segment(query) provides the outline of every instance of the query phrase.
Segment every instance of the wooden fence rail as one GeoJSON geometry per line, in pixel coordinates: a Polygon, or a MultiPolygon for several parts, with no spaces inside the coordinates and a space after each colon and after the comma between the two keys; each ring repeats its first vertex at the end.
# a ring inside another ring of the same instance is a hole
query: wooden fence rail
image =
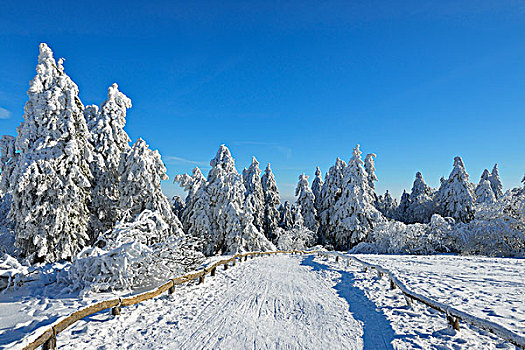
{"type": "Polygon", "coordinates": [[[234,267],[238,259],[240,263],[244,257],[245,261],[250,257],[253,258],[259,256],[278,254],[307,254],[316,253],[319,251],[306,251],[294,250],[292,251],[251,252],[242,254],[237,254],[228,259],[221,260],[199,271],[172,279],[155,289],[138,295],[126,298],[119,298],[100,302],[81,309],[57,321],[34,340],[23,348],[25,350],[32,350],[42,346],[44,350],[56,349],[57,345],[56,336],[75,323],[83,318],[107,309],[111,309],[111,315],[119,315],[122,307],[130,306],[158,296],[166,292],[170,294],[174,293],[174,287],[189,281],[199,279],[200,282],[204,282],[204,276],[208,274],[215,276],[216,270],[220,265],[224,265],[225,270],[231,262],[234,267]]]}

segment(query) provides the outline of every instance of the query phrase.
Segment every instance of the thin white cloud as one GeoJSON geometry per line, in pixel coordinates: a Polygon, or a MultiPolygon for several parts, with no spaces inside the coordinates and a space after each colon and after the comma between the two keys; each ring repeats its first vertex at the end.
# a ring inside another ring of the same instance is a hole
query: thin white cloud
{"type": "Polygon", "coordinates": [[[175,156],[166,156],[162,158],[166,161],[169,161],[174,162],[191,164],[200,166],[205,167],[210,167],[209,162],[200,161],[190,160],[181,157],[175,156]]]}
{"type": "Polygon", "coordinates": [[[11,112],[4,108],[0,107],[0,119],[9,119],[11,116],[11,112]]]}

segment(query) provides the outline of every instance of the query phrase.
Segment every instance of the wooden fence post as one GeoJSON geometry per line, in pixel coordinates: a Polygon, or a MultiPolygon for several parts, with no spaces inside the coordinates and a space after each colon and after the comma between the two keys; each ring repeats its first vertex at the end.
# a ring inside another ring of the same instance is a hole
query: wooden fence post
{"type": "Polygon", "coordinates": [[[236,260],[234,257],[232,264],[232,266],[236,266],[236,260]]]}
{"type": "Polygon", "coordinates": [[[451,326],[452,326],[454,330],[458,331],[460,330],[459,323],[459,319],[458,317],[454,317],[450,315],[447,315],[447,320],[450,325],[451,326]]]}
{"type": "Polygon", "coordinates": [[[172,283],[173,283],[171,287],[168,290],[168,294],[170,295],[174,293],[175,291],[175,284],[173,279],[172,278],[172,283]]]}
{"type": "Polygon", "coordinates": [[[203,275],[199,277],[199,283],[197,284],[203,284],[205,279],[204,273],[203,275]]]}
{"type": "Polygon", "coordinates": [[[396,289],[396,285],[394,281],[391,279],[390,280],[390,289],[392,290],[396,289]]]}
{"type": "Polygon", "coordinates": [[[53,333],[51,337],[43,344],[42,349],[45,350],[56,350],[57,348],[56,334],[55,331],[54,326],[52,329],[53,333]]]}
{"type": "Polygon", "coordinates": [[[111,315],[116,316],[121,314],[121,300],[119,297],[119,304],[116,306],[112,308],[111,309],[111,315]]]}
{"type": "Polygon", "coordinates": [[[338,262],[339,262],[339,256],[336,256],[335,261],[338,262]]]}
{"type": "Polygon", "coordinates": [[[210,274],[211,274],[212,277],[214,277],[216,273],[216,267],[213,267],[210,274]]]}

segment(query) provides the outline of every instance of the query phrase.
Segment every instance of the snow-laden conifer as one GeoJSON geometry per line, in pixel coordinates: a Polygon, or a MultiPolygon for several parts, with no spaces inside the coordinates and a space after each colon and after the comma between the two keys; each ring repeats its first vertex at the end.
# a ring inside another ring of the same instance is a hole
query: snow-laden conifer
{"type": "Polygon", "coordinates": [[[330,220],[330,224],[329,237],[336,249],[345,250],[364,240],[376,224],[384,220],[383,216],[374,206],[374,199],[372,195],[372,190],[369,185],[368,175],[364,167],[364,163],[361,158],[361,152],[358,144],[353,151],[353,155],[345,169],[341,196],[335,204],[334,209],[334,213],[330,220]]]}
{"type": "Polygon", "coordinates": [[[454,167],[448,179],[442,182],[437,198],[438,198],[438,209],[442,216],[450,217],[463,222],[468,222],[473,219],[475,210],[474,207],[475,200],[473,190],[469,181],[469,176],[465,169],[465,167],[461,157],[455,157],[454,162],[454,167]]]}
{"type": "Polygon", "coordinates": [[[280,216],[279,223],[279,227],[285,230],[288,230],[294,227],[294,209],[291,204],[287,201],[285,201],[285,203],[280,206],[279,209],[280,216]]]}
{"type": "Polygon", "coordinates": [[[489,177],[488,178],[495,196],[497,200],[498,199],[503,195],[503,187],[499,174],[498,166],[499,165],[495,164],[489,177]]]}
{"type": "Polygon", "coordinates": [[[367,177],[369,186],[373,191],[375,188],[375,184],[378,180],[378,179],[375,173],[375,164],[374,159],[376,156],[376,154],[372,153],[366,155],[364,163],[364,166],[367,173],[367,177]]]}
{"type": "Polygon", "coordinates": [[[95,161],[91,163],[91,169],[94,176],[91,209],[93,216],[91,231],[92,238],[97,237],[100,233],[112,228],[118,219],[118,206],[120,197],[119,188],[120,175],[118,168],[122,155],[130,149],[129,143],[130,139],[124,129],[126,122],[126,110],[132,107],[131,100],[118,90],[118,86],[116,83],[108,88],[107,99],[102,103],[100,110],[94,106],[88,106],[84,112],[92,137],[91,144],[93,145],[95,161]]]}
{"type": "MultiPolygon", "coordinates": [[[[4,228],[11,227],[12,223],[8,218],[9,211],[11,206],[11,196],[9,186],[9,181],[14,169],[14,165],[16,164],[16,159],[17,155],[15,151],[15,138],[4,134],[0,140],[0,231],[4,228]]],[[[9,233],[11,240],[13,237],[11,233],[9,233]]]]}
{"type": "Polygon", "coordinates": [[[299,176],[299,181],[295,193],[297,200],[296,204],[300,209],[301,214],[304,221],[304,226],[313,232],[317,232],[318,228],[317,218],[316,220],[317,213],[315,207],[315,197],[312,191],[309,186],[308,177],[304,173],[299,176]]]}
{"type": "Polygon", "coordinates": [[[396,220],[401,221],[406,223],[409,221],[410,199],[410,194],[405,191],[407,190],[404,190],[401,196],[400,202],[398,208],[397,206],[396,215],[396,220]]]}
{"type": "Polygon", "coordinates": [[[190,221],[192,225],[188,229],[188,233],[193,236],[201,238],[203,252],[207,255],[226,253],[234,253],[252,250],[270,250],[275,248],[253,224],[253,218],[245,207],[245,195],[246,191],[242,177],[236,170],[234,161],[227,146],[221,145],[215,158],[211,160],[210,164],[212,168],[209,172],[207,182],[198,189],[194,196],[195,203],[193,207],[190,221]]]}
{"type": "Polygon", "coordinates": [[[475,195],[477,204],[481,204],[483,203],[488,204],[496,202],[496,198],[493,190],[489,181],[482,178],[480,182],[476,188],[475,195]]]}
{"type": "Polygon", "coordinates": [[[192,236],[201,237],[205,236],[209,229],[209,221],[207,218],[207,208],[209,200],[208,196],[203,188],[206,183],[206,179],[199,168],[195,167],[192,172],[191,176],[187,174],[177,175],[174,180],[174,183],[178,183],[187,193],[185,201],[184,209],[181,214],[181,219],[184,229],[184,231],[192,236]]]}
{"type": "Polygon", "coordinates": [[[273,231],[279,227],[280,215],[279,211],[280,201],[279,193],[274,175],[269,164],[268,164],[262,177],[261,181],[263,189],[264,199],[264,211],[263,226],[266,237],[273,240],[274,238],[273,231]]]}
{"type": "Polygon", "coordinates": [[[430,222],[430,219],[435,212],[433,197],[433,190],[425,182],[421,173],[422,172],[417,172],[409,198],[409,206],[407,212],[407,223],[426,223],[430,222]]]}
{"type": "Polygon", "coordinates": [[[396,200],[392,198],[388,190],[387,189],[385,193],[383,196],[379,195],[378,201],[376,205],[377,209],[387,218],[392,219],[396,219],[398,204],[396,200]]]}
{"type": "Polygon", "coordinates": [[[54,61],[52,50],[45,44],[40,44],[40,51],[36,68],[37,74],[30,83],[28,93],[29,99],[25,106],[24,122],[19,126],[15,146],[19,153],[10,181],[12,200],[10,215],[15,222],[16,244],[23,255],[34,261],[53,261],[72,258],[88,241],[87,233],[89,216],[88,204],[91,199],[90,186],[92,177],[89,166],[92,156],[92,150],[89,140],[89,133],[83,113],[84,108],[78,96],[78,86],[64,73],[63,60],[54,61]]]}
{"type": "Polygon", "coordinates": [[[320,211],[318,215],[321,227],[322,240],[330,228],[329,225],[331,216],[333,215],[334,205],[341,196],[343,183],[344,171],[346,167],[346,163],[338,157],[334,165],[329,170],[325,177],[325,182],[321,190],[320,211]]]}
{"type": "Polygon", "coordinates": [[[184,210],[185,206],[185,202],[184,201],[180,196],[176,195],[171,198],[172,209],[174,213],[179,219],[180,220],[182,220],[182,214],[184,210]]]}
{"type": "Polygon", "coordinates": [[[312,183],[312,187],[311,188],[315,198],[315,208],[317,212],[318,213],[319,213],[321,206],[322,201],[321,200],[321,196],[322,188],[324,184],[321,171],[319,167],[316,167],[315,177],[312,183]]]}
{"type": "Polygon", "coordinates": [[[243,174],[243,181],[246,188],[245,199],[245,205],[247,210],[253,216],[253,224],[259,231],[264,232],[263,224],[264,220],[264,211],[265,203],[263,189],[261,179],[261,171],[259,167],[259,163],[254,156],[252,158],[252,162],[248,169],[244,169],[243,174]]]}
{"type": "Polygon", "coordinates": [[[167,180],[166,169],[158,152],[150,150],[148,146],[144,140],[138,139],[132,147],[127,152],[123,154],[120,160],[118,171],[121,175],[119,186],[120,198],[118,207],[119,209],[119,216],[123,222],[133,221],[141,213],[146,210],[158,213],[170,227],[172,234],[179,236],[183,235],[181,223],[171,209],[171,205],[168,198],[163,193],[161,187],[161,180],[167,180]]]}

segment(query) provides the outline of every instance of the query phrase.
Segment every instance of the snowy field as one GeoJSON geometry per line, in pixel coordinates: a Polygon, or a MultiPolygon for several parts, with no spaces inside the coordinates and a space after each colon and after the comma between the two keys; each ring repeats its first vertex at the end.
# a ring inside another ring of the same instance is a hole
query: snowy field
{"type": "MultiPolygon", "coordinates": [[[[192,284],[178,287],[175,294],[162,296],[122,310],[122,315],[113,318],[106,311],[86,318],[58,336],[59,349],[112,349],[116,348],[137,349],[171,349],[176,348],[209,349],[251,348],[256,349],[476,349],[515,349],[515,347],[488,333],[462,323],[460,333],[448,328],[444,315],[418,303],[409,306],[399,290],[390,290],[387,278],[380,279],[374,271],[365,272],[363,267],[312,256],[286,256],[258,257],[226,270],[219,269],[216,277],[208,277],[203,285],[192,284]]],[[[8,293],[0,297],[3,306],[1,316],[3,324],[0,336],[0,345],[12,349],[13,334],[19,335],[47,323],[44,316],[62,315],[91,300],[78,301],[73,298],[41,298],[37,295],[22,295],[20,291],[12,295],[8,293]],[[16,330],[5,326],[11,315],[27,314],[25,323],[19,323],[16,330]],[[40,322],[30,321],[32,317],[40,317],[40,322]]],[[[404,282],[411,288],[419,288],[432,291],[432,298],[442,287],[444,295],[448,293],[438,282],[445,283],[447,277],[444,271],[433,279],[425,276],[435,269],[440,271],[448,266],[461,271],[475,271],[474,266],[485,258],[460,258],[452,256],[419,257],[359,256],[371,262],[391,262],[384,267],[408,264],[411,260],[412,271],[399,269],[404,282]],[[401,271],[411,275],[421,272],[413,284],[401,271]]],[[[497,284],[506,285],[523,282],[517,271],[497,274],[494,269],[510,269],[506,259],[487,259],[494,262],[485,267],[485,281],[492,281],[486,293],[493,292],[492,296],[483,294],[480,301],[485,300],[485,304],[464,304],[464,310],[471,312],[480,305],[500,311],[496,295],[503,295],[505,290],[490,287],[497,284]]],[[[515,306],[518,311],[505,313],[503,324],[509,327],[517,320],[523,320],[523,304],[515,306]]],[[[456,283],[456,288],[463,293],[469,285],[465,274],[465,281],[456,283]]],[[[512,305],[512,295],[519,298],[517,290],[501,305],[512,305]]],[[[479,289],[483,283],[480,279],[475,286],[479,289]]],[[[94,295],[103,300],[108,295],[94,295]]],[[[472,294],[478,293],[474,288],[472,294]]]]}
{"type": "Polygon", "coordinates": [[[410,290],[451,306],[480,318],[494,322],[520,335],[525,336],[525,259],[451,256],[445,255],[424,256],[382,255],[355,255],[359,259],[382,266],[395,274],[410,290]]]}

